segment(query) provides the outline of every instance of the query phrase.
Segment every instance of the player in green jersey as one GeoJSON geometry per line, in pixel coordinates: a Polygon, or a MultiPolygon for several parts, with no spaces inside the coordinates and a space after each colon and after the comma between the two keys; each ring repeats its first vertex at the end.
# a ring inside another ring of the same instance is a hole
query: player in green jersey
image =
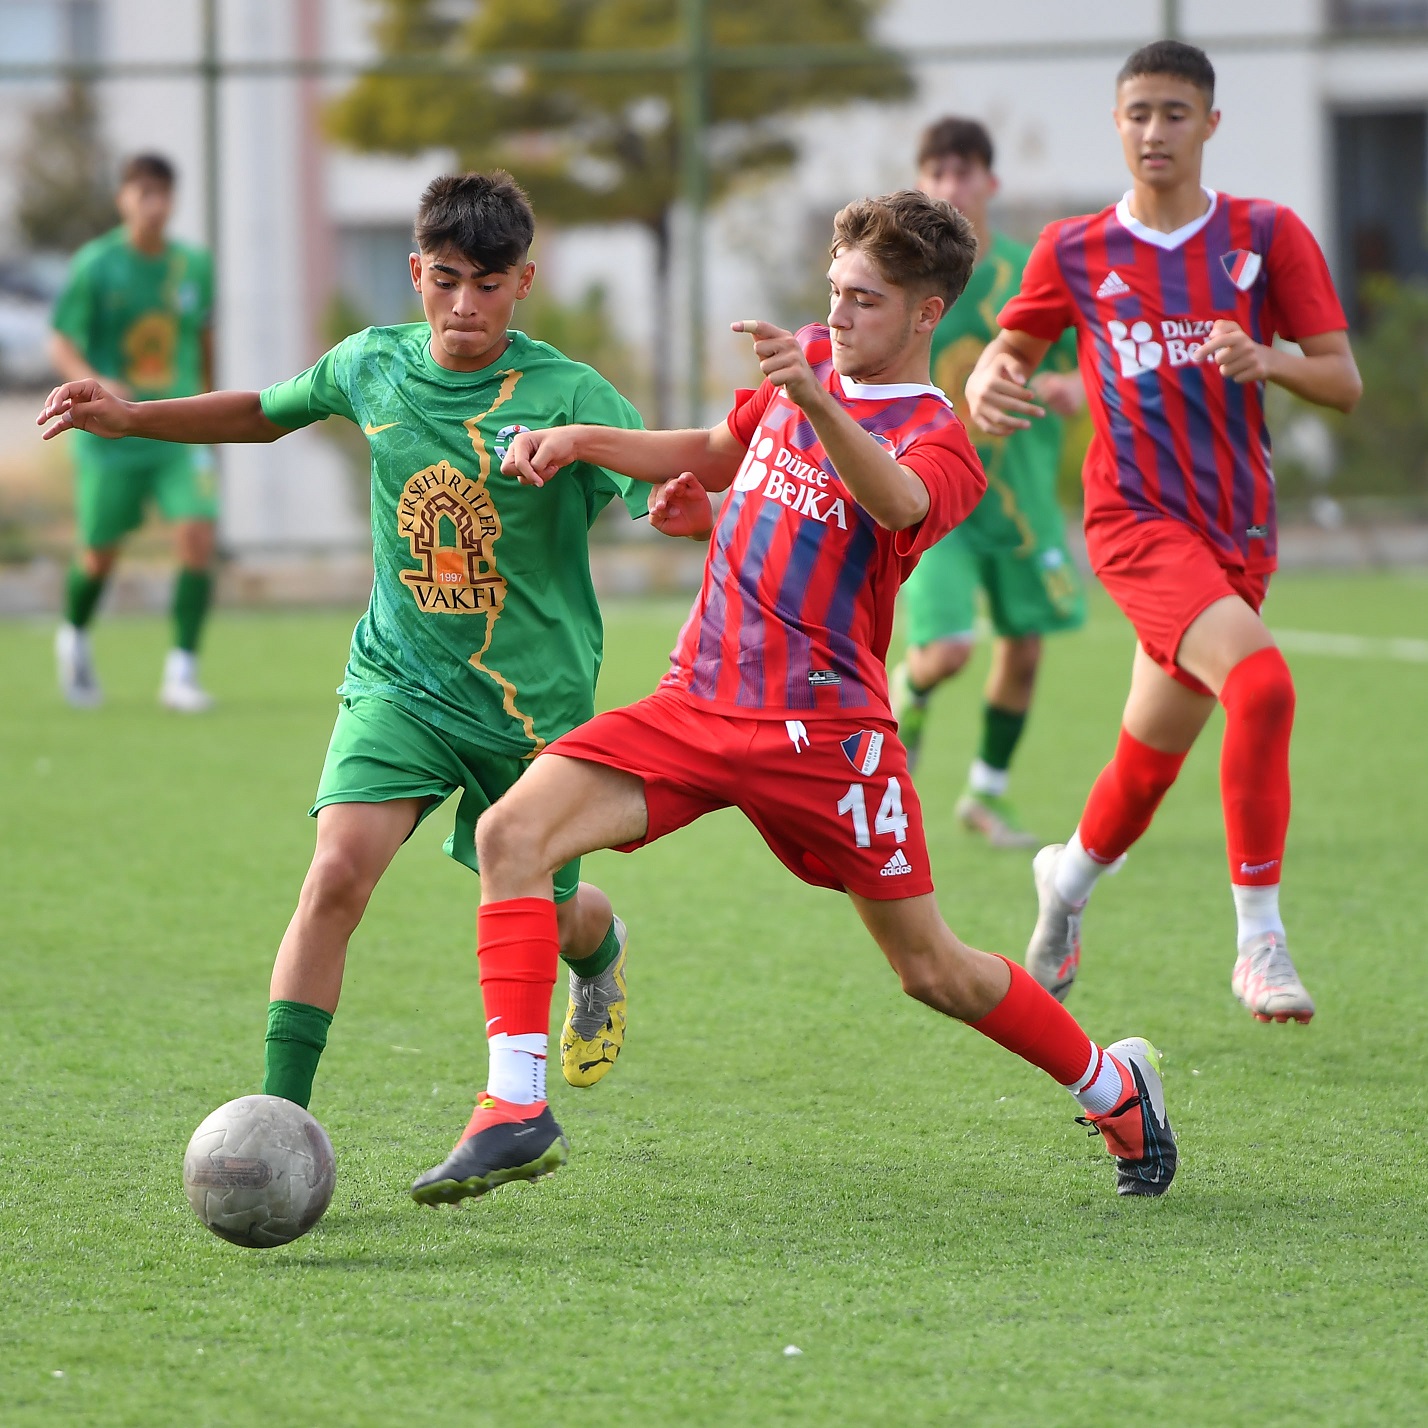
{"type": "MultiPolygon", "coordinates": [[[[102,379],[113,393],[140,401],[189,396],[212,387],[212,273],[208,253],[165,236],[173,205],[174,169],[157,154],[139,154],[125,164],[116,198],[122,224],[78,250],[54,310],[51,361],[64,380],[102,379]]],[[[212,461],[207,451],[133,437],[109,443],[83,432],[75,438],[78,556],[68,571],[64,620],[56,635],[56,658],[60,688],[70,704],[83,708],[101,702],[87,631],[124,537],[140,525],[151,501],[175,527],[179,569],[173,599],[174,645],[166,660],[159,697],[164,706],[185,713],[203,712],[212,702],[197,680],[197,649],[211,594],[217,500],[212,461]]]]}
{"type": "Polygon", "coordinates": [[[964,825],[1000,847],[1035,847],[1038,841],[1020,828],[1007,797],[1010,762],[1027,720],[1045,634],[1079,627],[1084,621],[1084,592],[1066,547],[1064,521],[1055,490],[1062,435],[1060,416],[1074,415],[1084,402],[1071,330],[1052,348],[1032,384],[1049,412],[1044,421],[1005,440],[980,434],[967,418],[964,385],[982,350],[998,333],[996,318],[1001,306],[1017,292],[1029,249],[990,229],[986,210],[997,189],[990,136],[979,122],[950,116],[931,125],[922,136],[918,158],[920,189],[959,208],[974,225],[980,254],[966,291],[938,325],[932,346],[933,380],[945,391],[974,435],[988,480],[988,490],[971,517],[926,554],[904,587],[909,649],[892,673],[890,686],[901,737],[915,761],[932,691],[963,668],[973,651],[977,588],[983,590],[995,636],[983,707],[981,743],[954,811],[964,825]]]}
{"type": "MultiPolygon", "coordinates": [[[[507,173],[439,177],[421,198],[410,265],[427,321],[361,332],[339,344],[306,373],[260,392],[230,392],[143,404],[121,401],[92,379],[56,388],[40,417],[47,439],[72,426],[102,437],[141,435],[172,441],[267,442],[334,413],[348,417],[364,431],[371,446],[374,582],[370,605],[354,632],[335,726],[315,801],[317,848],[273,970],[263,1090],[306,1105],[340,991],[348,946],[378,879],[419,822],[453,792],[461,792],[447,853],[474,870],[476,817],[519,778],[546,743],[592,717],[603,627],[589,571],[587,530],[600,510],[619,494],[633,513],[644,515],[649,487],[580,462],[565,479],[537,490],[500,471],[507,441],[517,432],[578,422],[629,428],[642,424],[635,409],[592,369],[509,327],[516,303],[530,292],[535,269],[527,257],[535,224],[525,195],[507,173]]],[[[589,1084],[614,1057],[624,1031],[624,929],[601,890],[580,881],[578,859],[554,875],[562,950],[571,968],[571,1004],[562,1043],[563,1068],[573,1084],[589,1084]]],[[[512,1074],[545,1081],[544,1039],[537,1056],[512,1047],[512,1074]]]]}

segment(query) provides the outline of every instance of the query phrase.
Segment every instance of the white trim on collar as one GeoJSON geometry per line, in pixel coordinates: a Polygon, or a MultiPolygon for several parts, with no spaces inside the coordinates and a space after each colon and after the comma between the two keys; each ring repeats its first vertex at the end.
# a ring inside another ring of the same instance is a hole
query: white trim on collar
{"type": "Polygon", "coordinates": [[[860,400],[889,400],[922,395],[934,395],[951,404],[943,390],[932,384],[882,384],[860,383],[838,374],[842,389],[848,397],[860,400]]]}
{"type": "Polygon", "coordinates": [[[1117,204],[1115,210],[1117,219],[1134,237],[1164,250],[1174,250],[1190,240],[1206,226],[1216,211],[1218,204],[1218,194],[1214,190],[1202,186],[1202,191],[1210,200],[1208,209],[1199,217],[1171,232],[1163,232],[1149,228],[1131,214],[1129,204],[1131,192],[1127,192],[1117,204]]]}

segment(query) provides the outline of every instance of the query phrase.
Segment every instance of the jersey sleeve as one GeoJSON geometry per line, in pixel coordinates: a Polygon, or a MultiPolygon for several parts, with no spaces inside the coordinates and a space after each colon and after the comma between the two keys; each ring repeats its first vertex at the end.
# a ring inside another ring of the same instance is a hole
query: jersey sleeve
{"type": "Polygon", "coordinates": [[[1291,340],[1347,329],[1348,323],[1337,295],[1322,251],[1306,224],[1291,209],[1280,209],[1267,256],[1269,300],[1277,333],[1291,340]]]}
{"type": "Polygon", "coordinates": [[[82,354],[87,355],[91,331],[94,289],[91,264],[83,252],[72,261],[64,286],[56,300],[51,321],[52,328],[73,342],[82,354]]]}
{"type": "Polygon", "coordinates": [[[929,492],[929,510],[918,524],[895,533],[894,548],[900,558],[916,557],[936,543],[969,516],[982,497],[987,484],[982,465],[960,420],[940,425],[919,438],[897,456],[898,463],[915,473],[929,492]]]}
{"type": "Polygon", "coordinates": [[[289,429],[304,427],[333,415],[342,415],[356,422],[356,414],[349,397],[338,379],[341,358],[347,345],[354,339],[349,338],[328,352],[312,367],[298,376],[264,389],[259,396],[264,416],[273,424],[289,429]]]}
{"type": "MultiPolygon", "coordinates": [[[[642,431],[644,424],[639,412],[612,384],[592,371],[590,379],[578,393],[572,407],[571,422],[642,431]]],[[[634,520],[647,517],[650,484],[602,467],[591,467],[602,504],[618,496],[634,520]]]]}
{"type": "Polygon", "coordinates": [[[736,391],[734,405],[724,422],[741,445],[747,447],[765,412],[773,400],[777,390],[770,381],[766,380],[756,390],[740,389],[736,391]]]}
{"type": "Polygon", "coordinates": [[[1042,233],[1032,250],[1023,272],[1020,290],[1002,309],[997,320],[1001,329],[1025,332],[1031,336],[1054,342],[1069,328],[1075,325],[1076,312],[1071,295],[1062,276],[1055,252],[1056,232],[1055,227],[1048,227],[1042,233]]]}

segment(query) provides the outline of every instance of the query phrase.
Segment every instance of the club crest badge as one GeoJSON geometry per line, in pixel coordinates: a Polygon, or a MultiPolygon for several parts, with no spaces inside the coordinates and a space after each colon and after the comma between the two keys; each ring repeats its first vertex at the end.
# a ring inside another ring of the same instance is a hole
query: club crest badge
{"type": "Polygon", "coordinates": [[[864,777],[872,775],[878,768],[885,737],[882,732],[862,730],[839,742],[840,746],[854,770],[864,777]]]}
{"type": "Polygon", "coordinates": [[[1238,290],[1246,291],[1253,285],[1261,272],[1262,262],[1260,253],[1248,250],[1234,250],[1221,255],[1221,263],[1227,275],[1238,290]]]}

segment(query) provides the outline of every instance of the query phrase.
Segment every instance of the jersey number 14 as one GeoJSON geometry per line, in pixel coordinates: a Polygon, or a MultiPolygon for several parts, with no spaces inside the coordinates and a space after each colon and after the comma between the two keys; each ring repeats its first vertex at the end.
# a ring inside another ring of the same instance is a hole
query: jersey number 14
{"type": "MultiPolygon", "coordinates": [[[[906,840],[909,820],[903,809],[900,785],[897,777],[890,777],[874,818],[873,831],[880,835],[891,834],[899,845],[906,840]]],[[[867,807],[863,784],[853,783],[836,806],[838,814],[851,816],[856,847],[867,848],[871,842],[867,813],[867,807]]]]}

